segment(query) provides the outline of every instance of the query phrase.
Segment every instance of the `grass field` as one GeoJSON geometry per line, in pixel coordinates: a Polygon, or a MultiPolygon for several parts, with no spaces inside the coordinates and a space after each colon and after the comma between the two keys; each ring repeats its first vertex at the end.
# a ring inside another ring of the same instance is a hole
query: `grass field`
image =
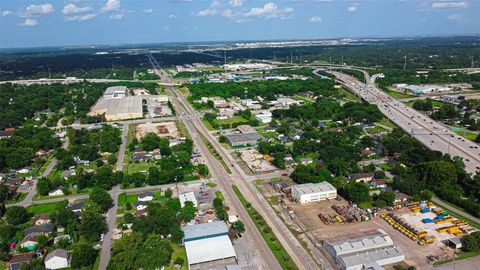
{"type": "Polygon", "coordinates": [[[198,132],[198,130],[197,129],[198,134],[199,134],[201,139],[205,144],[209,150],[210,153],[218,160],[219,160],[222,165],[229,175],[230,173],[231,175],[231,171],[229,167],[217,151],[213,146],[202,133],[198,132]]]}
{"type": "Polygon", "coordinates": [[[455,130],[454,132],[459,135],[463,137],[472,141],[476,141],[474,140],[476,139],[478,135],[476,133],[468,131],[462,130],[455,130]]]}
{"type": "Polygon", "coordinates": [[[128,173],[126,174],[131,174],[139,172],[146,172],[151,167],[156,166],[155,163],[151,162],[145,162],[143,163],[127,163],[125,166],[124,171],[128,173]]]}
{"type": "Polygon", "coordinates": [[[395,124],[388,119],[384,117],[385,118],[383,118],[379,121],[375,123],[377,123],[391,128],[395,128],[396,127],[395,124]]]}
{"type": "Polygon", "coordinates": [[[382,88],[383,91],[392,97],[398,99],[410,98],[414,98],[415,96],[408,94],[400,92],[398,92],[391,90],[387,88],[382,88]]]}
{"type": "Polygon", "coordinates": [[[293,260],[281,244],[276,236],[263,218],[251,205],[243,196],[238,188],[234,184],[232,187],[235,193],[247,211],[253,222],[260,232],[263,238],[283,269],[291,270],[298,269],[293,260]]]}
{"type": "Polygon", "coordinates": [[[55,202],[53,203],[39,204],[31,205],[27,207],[28,212],[29,212],[35,215],[44,214],[49,214],[53,213],[58,205],[62,204],[62,202],[55,202]]]}
{"type": "Polygon", "coordinates": [[[381,127],[377,126],[374,127],[366,129],[367,132],[371,134],[375,134],[384,132],[388,132],[389,131],[381,127]]]}
{"type": "Polygon", "coordinates": [[[358,206],[363,209],[368,209],[373,207],[372,202],[363,202],[358,205],[358,206]]]}
{"type": "Polygon", "coordinates": [[[183,270],[187,270],[188,268],[187,264],[188,264],[186,255],[186,251],[185,248],[179,245],[175,244],[173,244],[173,248],[172,261],[174,261],[178,258],[182,258],[184,262],[182,266],[179,268],[175,268],[175,266],[173,264],[166,266],[165,270],[176,270],[178,269],[183,270]]]}
{"type": "Polygon", "coordinates": [[[349,90],[343,87],[338,89],[340,93],[342,93],[344,95],[345,99],[356,101],[361,101],[361,98],[349,90]]]}

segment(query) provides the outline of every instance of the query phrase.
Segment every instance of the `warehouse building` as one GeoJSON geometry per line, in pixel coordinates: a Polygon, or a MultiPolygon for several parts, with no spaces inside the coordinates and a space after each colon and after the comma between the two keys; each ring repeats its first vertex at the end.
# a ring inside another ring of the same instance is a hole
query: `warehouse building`
{"type": "Polygon", "coordinates": [[[104,98],[119,98],[126,97],[127,93],[127,87],[125,86],[111,86],[113,87],[108,87],[105,91],[103,95],[104,98]]]}
{"type": "Polygon", "coordinates": [[[379,228],[378,233],[354,239],[335,242],[323,241],[324,248],[336,261],[342,270],[384,269],[382,266],[397,263],[403,261],[405,258],[403,251],[398,247],[394,245],[393,241],[387,233],[379,228]]]}
{"type": "Polygon", "coordinates": [[[256,145],[259,140],[263,138],[259,133],[255,131],[255,132],[244,133],[232,134],[225,135],[228,141],[231,146],[237,146],[252,145],[256,145]]]}
{"type": "Polygon", "coordinates": [[[183,243],[186,250],[189,269],[206,269],[215,268],[215,266],[237,264],[237,257],[231,241],[228,235],[228,226],[222,221],[213,221],[215,222],[190,225],[186,225],[182,229],[184,233],[183,243]]]}
{"type": "Polygon", "coordinates": [[[143,97],[141,96],[126,96],[128,97],[116,98],[100,98],[95,105],[94,105],[88,115],[100,115],[104,114],[107,121],[115,121],[120,120],[142,118],[143,116],[143,107],[142,103],[143,97]]]}
{"type": "Polygon", "coordinates": [[[337,196],[337,191],[334,186],[327,182],[322,182],[318,183],[309,183],[297,185],[292,186],[291,189],[292,195],[295,200],[296,201],[301,204],[315,202],[330,199],[335,199],[337,196]]]}

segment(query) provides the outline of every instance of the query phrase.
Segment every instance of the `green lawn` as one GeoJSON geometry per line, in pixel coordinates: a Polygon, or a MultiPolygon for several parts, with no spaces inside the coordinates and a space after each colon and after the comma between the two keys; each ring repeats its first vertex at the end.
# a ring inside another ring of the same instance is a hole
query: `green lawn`
{"type": "Polygon", "coordinates": [[[416,96],[405,93],[394,91],[387,88],[383,88],[382,90],[389,95],[394,98],[399,99],[409,98],[413,98],[416,96]]]}
{"type": "Polygon", "coordinates": [[[131,174],[139,172],[147,172],[150,167],[156,166],[154,162],[135,163],[131,162],[133,163],[127,163],[124,167],[124,172],[128,173],[126,174],[131,174]]]}
{"type": "Polygon", "coordinates": [[[382,163],[378,165],[378,167],[385,171],[390,171],[392,168],[390,164],[388,163],[382,163]]]}
{"type": "Polygon", "coordinates": [[[54,212],[57,206],[63,203],[64,202],[55,202],[51,203],[41,204],[36,204],[28,206],[27,208],[28,212],[30,212],[35,215],[44,214],[50,214],[54,212]]]}
{"type": "Polygon", "coordinates": [[[476,141],[474,140],[477,138],[477,134],[476,133],[464,130],[454,130],[455,133],[463,137],[472,141],[476,141]]]}
{"type": "Polygon", "coordinates": [[[215,195],[218,199],[219,197],[223,202],[225,199],[221,191],[215,191],[215,195]]]}
{"type": "Polygon", "coordinates": [[[377,126],[374,127],[366,129],[367,132],[371,134],[375,134],[380,133],[387,132],[389,131],[381,127],[377,126]]]}
{"type": "Polygon", "coordinates": [[[372,202],[363,202],[357,205],[359,206],[359,207],[363,209],[373,208],[371,207],[373,207],[372,202]]]}
{"type": "Polygon", "coordinates": [[[385,118],[383,118],[379,121],[377,123],[382,125],[387,126],[391,128],[395,128],[396,127],[394,123],[389,120],[390,119],[383,117],[385,118]]]}
{"type": "Polygon", "coordinates": [[[263,218],[251,205],[244,197],[236,186],[232,185],[233,190],[247,211],[252,220],[255,224],[261,234],[263,238],[283,269],[293,270],[294,269],[298,269],[293,260],[281,244],[276,236],[263,218]]]}
{"type": "Polygon", "coordinates": [[[28,193],[17,193],[14,197],[6,201],[6,204],[11,204],[20,202],[24,200],[27,194],[28,193]]]}
{"type": "Polygon", "coordinates": [[[342,87],[338,89],[340,93],[344,95],[345,99],[356,101],[361,101],[361,98],[355,94],[350,91],[349,89],[344,89],[346,88],[342,87]]]}
{"type": "Polygon", "coordinates": [[[243,118],[244,117],[237,115],[235,115],[231,117],[224,120],[215,120],[216,123],[220,125],[226,124],[241,123],[248,124],[249,122],[250,121],[243,118]]]}
{"type": "Polygon", "coordinates": [[[175,268],[175,266],[173,264],[166,266],[166,270],[175,270],[179,269],[182,270],[186,270],[188,269],[188,265],[185,248],[179,245],[175,244],[172,244],[173,248],[172,261],[175,261],[175,259],[180,258],[178,257],[183,258],[184,262],[184,264],[179,268],[175,268]]]}

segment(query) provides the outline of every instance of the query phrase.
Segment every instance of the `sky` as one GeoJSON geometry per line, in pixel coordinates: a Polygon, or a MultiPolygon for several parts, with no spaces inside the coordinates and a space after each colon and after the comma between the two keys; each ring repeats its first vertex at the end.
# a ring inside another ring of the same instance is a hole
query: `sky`
{"type": "Polygon", "coordinates": [[[101,44],[125,44],[179,42],[251,40],[284,39],[321,39],[346,37],[397,36],[424,35],[455,35],[476,34],[480,33],[480,0],[291,0],[44,0],[0,0],[0,48],[88,45],[101,44]]]}

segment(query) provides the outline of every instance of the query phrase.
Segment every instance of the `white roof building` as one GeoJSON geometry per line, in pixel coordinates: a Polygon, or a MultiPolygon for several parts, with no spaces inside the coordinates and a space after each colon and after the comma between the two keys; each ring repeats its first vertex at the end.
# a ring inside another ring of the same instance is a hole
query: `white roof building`
{"type": "Polygon", "coordinates": [[[125,86],[111,86],[113,87],[108,87],[105,91],[103,95],[106,98],[118,98],[125,97],[127,93],[127,87],[125,86]]]}
{"type": "Polygon", "coordinates": [[[183,240],[187,255],[189,269],[209,269],[213,266],[218,265],[226,265],[236,263],[237,256],[230,239],[228,236],[228,226],[222,221],[213,221],[215,222],[190,225],[185,225],[182,229],[185,235],[183,240]]]}
{"type": "Polygon", "coordinates": [[[182,209],[185,205],[186,200],[187,201],[191,201],[193,203],[194,207],[197,207],[197,201],[195,195],[193,191],[189,192],[179,194],[179,198],[182,209]]]}
{"type": "Polygon", "coordinates": [[[256,119],[262,123],[270,123],[272,121],[272,117],[264,114],[259,114],[255,116],[256,119]]]}
{"type": "Polygon", "coordinates": [[[341,269],[350,270],[358,270],[371,268],[376,269],[383,269],[381,266],[400,262],[404,260],[405,256],[400,248],[395,246],[390,236],[380,229],[379,233],[350,240],[340,241],[333,243],[324,240],[323,244],[328,253],[337,261],[341,269]]]}
{"type": "Polygon", "coordinates": [[[315,202],[330,199],[335,199],[337,196],[337,191],[334,186],[327,182],[322,182],[318,183],[310,183],[291,186],[293,187],[291,189],[293,198],[298,202],[302,204],[305,203],[315,202]]]}
{"type": "Polygon", "coordinates": [[[70,265],[71,257],[69,252],[65,250],[61,249],[57,249],[52,252],[48,254],[45,258],[44,264],[46,269],[60,269],[70,267],[70,265]]]}

